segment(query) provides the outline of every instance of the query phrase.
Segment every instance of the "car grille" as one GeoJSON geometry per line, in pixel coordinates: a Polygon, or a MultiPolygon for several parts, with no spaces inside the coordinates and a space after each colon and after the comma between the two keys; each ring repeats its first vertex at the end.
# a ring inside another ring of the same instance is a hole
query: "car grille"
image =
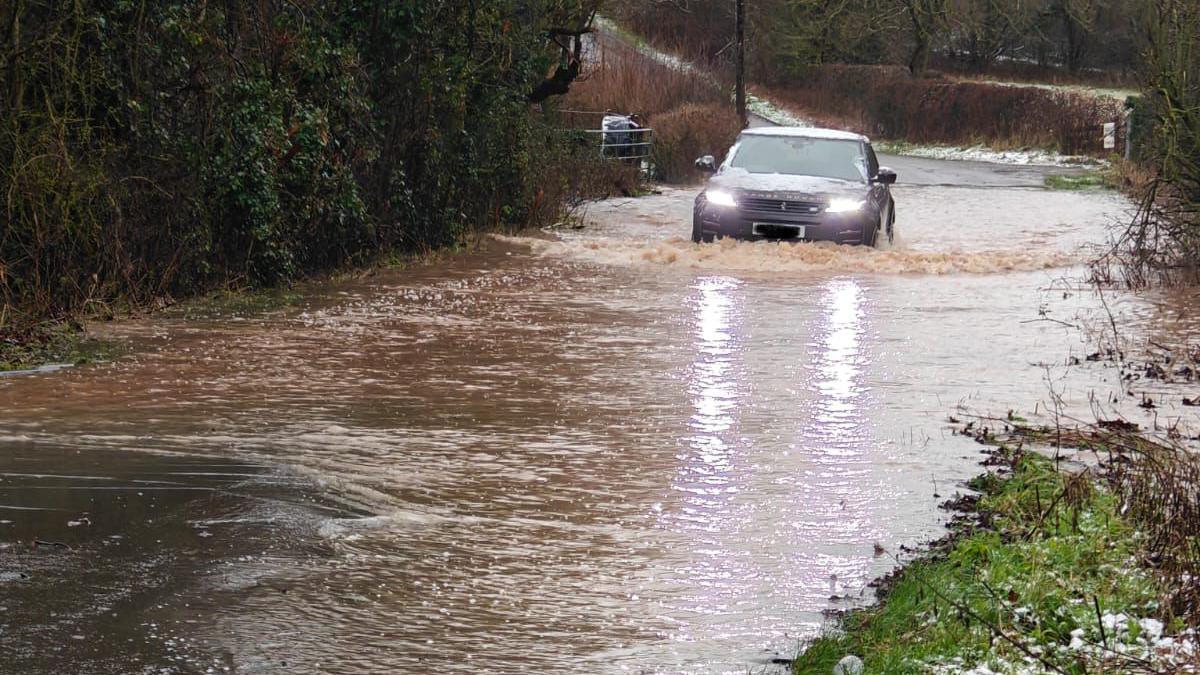
{"type": "Polygon", "coordinates": [[[821,204],[815,202],[787,200],[764,198],[743,198],[738,201],[740,209],[747,212],[773,214],[810,215],[818,214],[821,210],[821,204]]]}

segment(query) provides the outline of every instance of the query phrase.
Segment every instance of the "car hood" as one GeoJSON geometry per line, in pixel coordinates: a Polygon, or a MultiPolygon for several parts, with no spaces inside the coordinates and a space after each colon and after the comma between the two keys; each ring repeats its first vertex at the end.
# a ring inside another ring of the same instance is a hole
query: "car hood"
{"type": "Polygon", "coordinates": [[[773,197],[782,198],[814,198],[861,195],[869,189],[867,183],[820,177],[780,174],[756,174],[737,169],[724,171],[710,178],[707,189],[719,189],[739,193],[745,192],[768,193],[773,197]]]}

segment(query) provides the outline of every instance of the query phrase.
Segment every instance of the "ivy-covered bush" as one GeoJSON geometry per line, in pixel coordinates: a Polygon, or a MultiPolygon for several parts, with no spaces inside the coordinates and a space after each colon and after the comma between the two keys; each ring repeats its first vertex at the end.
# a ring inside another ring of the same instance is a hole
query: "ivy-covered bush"
{"type": "Polygon", "coordinates": [[[466,228],[503,224],[528,213],[539,195],[532,166],[545,161],[545,139],[525,97],[561,55],[546,33],[588,14],[585,0],[476,0],[469,2],[362,0],[165,0],[82,0],[72,3],[12,0],[0,8],[0,333],[75,314],[92,302],[178,296],[226,283],[266,284],[371,258],[383,250],[432,248],[454,241],[466,228]]]}

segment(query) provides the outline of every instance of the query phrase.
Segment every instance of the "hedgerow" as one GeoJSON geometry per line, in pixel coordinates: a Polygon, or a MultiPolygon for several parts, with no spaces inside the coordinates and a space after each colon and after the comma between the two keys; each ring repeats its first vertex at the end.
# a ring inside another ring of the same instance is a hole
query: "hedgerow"
{"type": "Polygon", "coordinates": [[[541,118],[532,113],[527,96],[560,55],[547,32],[588,10],[586,0],[481,0],[472,3],[290,0],[212,1],[81,0],[73,3],[17,0],[0,4],[0,305],[0,337],[12,337],[40,323],[70,317],[98,303],[141,302],[227,285],[264,285],[369,259],[384,250],[433,248],[454,241],[470,228],[520,223],[541,206],[538,166],[556,161],[541,118]]]}

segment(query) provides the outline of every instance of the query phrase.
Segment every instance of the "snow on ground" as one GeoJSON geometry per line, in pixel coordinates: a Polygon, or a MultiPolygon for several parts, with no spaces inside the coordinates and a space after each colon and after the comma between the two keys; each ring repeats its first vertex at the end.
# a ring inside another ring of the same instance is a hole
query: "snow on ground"
{"type": "Polygon", "coordinates": [[[1040,83],[1018,82],[984,79],[965,79],[961,81],[1008,87],[1042,89],[1051,91],[1083,95],[1095,98],[1107,98],[1123,102],[1129,97],[1138,96],[1139,92],[1133,89],[1097,87],[1087,85],[1040,83]]]}
{"type": "Polygon", "coordinates": [[[780,107],[769,100],[748,92],[747,97],[747,108],[749,112],[779,126],[812,127],[814,123],[790,111],[780,107]]]}
{"type": "Polygon", "coordinates": [[[968,161],[1013,165],[1066,167],[1071,166],[1098,166],[1104,162],[1086,156],[1069,156],[1038,149],[1004,150],[996,150],[980,145],[967,148],[944,146],[900,144],[894,144],[884,141],[875,144],[877,150],[884,153],[933,159],[968,161]]]}
{"type": "Polygon", "coordinates": [[[594,20],[595,26],[600,32],[619,37],[641,54],[659,63],[685,72],[694,73],[706,79],[715,80],[707,71],[703,70],[694,64],[669,53],[656,49],[637,36],[627,31],[608,18],[601,16],[596,16],[594,20]]]}
{"type": "MultiPolygon", "coordinates": [[[[1105,634],[1100,634],[1098,627],[1079,628],[1071,632],[1072,641],[1067,645],[1052,642],[1040,644],[1027,641],[1024,645],[1033,656],[1055,651],[1061,656],[1074,654],[1084,658],[1090,663],[1119,662],[1123,659],[1150,663],[1165,670],[1159,672],[1186,673],[1196,672],[1196,660],[1200,652],[1196,631],[1191,629],[1174,636],[1164,636],[1164,623],[1152,618],[1135,618],[1122,614],[1104,613],[1101,619],[1105,634]]],[[[984,663],[980,663],[968,670],[962,658],[952,658],[926,664],[932,672],[941,675],[1033,675],[1045,672],[1036,658],[1025,656],[1010,660],[993,656],[984,663]]],[[[1028,608],[1018,608],[1018,613],[1028,617],[1033,611],[1028,608]]]]}

